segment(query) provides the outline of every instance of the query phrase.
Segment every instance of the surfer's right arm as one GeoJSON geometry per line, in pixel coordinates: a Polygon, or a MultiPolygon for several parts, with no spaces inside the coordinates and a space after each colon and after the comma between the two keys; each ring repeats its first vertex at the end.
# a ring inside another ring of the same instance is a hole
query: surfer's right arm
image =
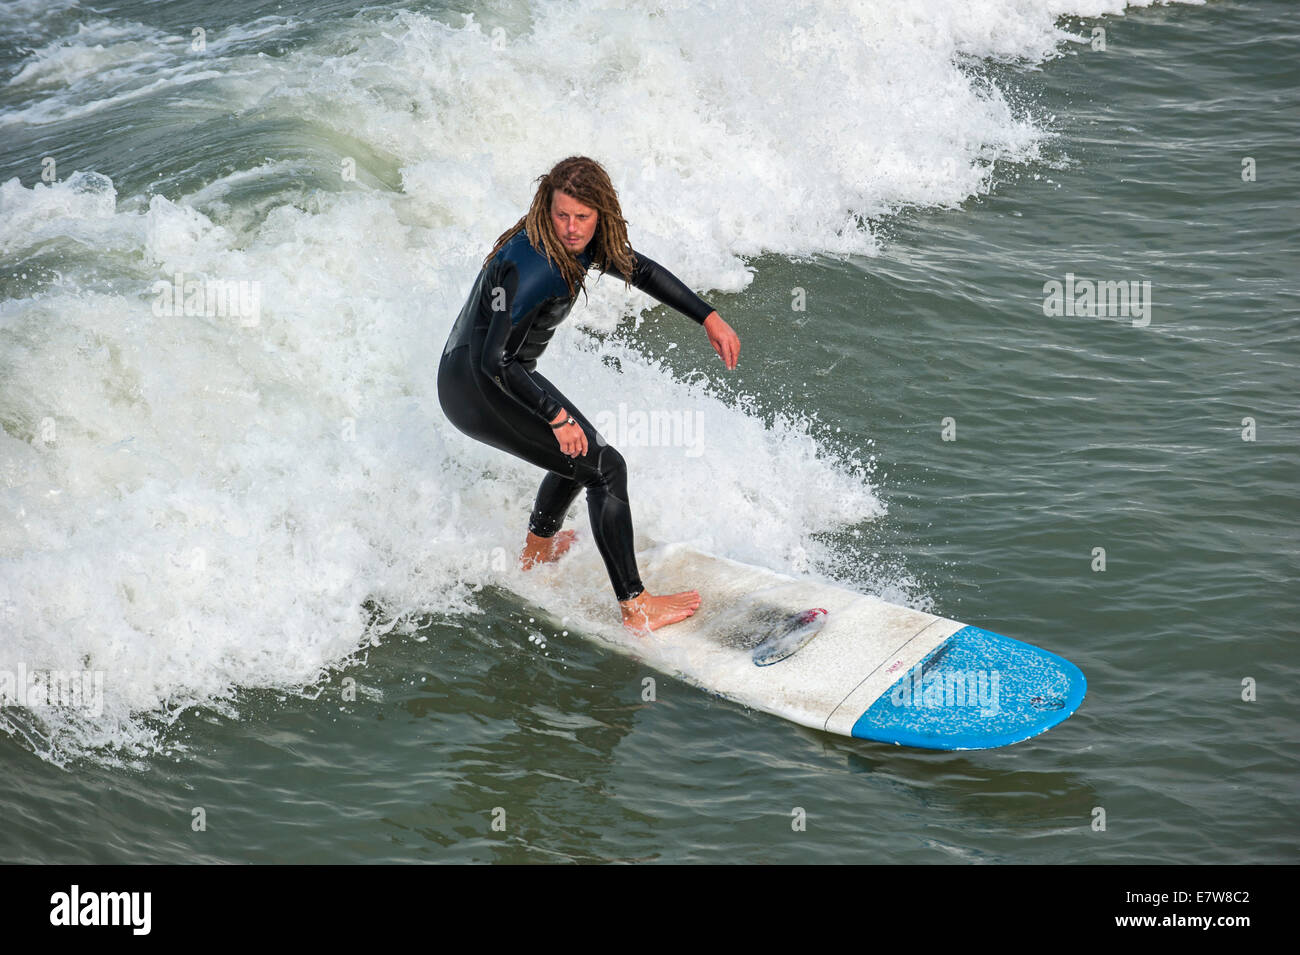
{"type": "Polygon", "coordinates": [[[519,275],[515,264],[507,259],[500,264],[493,281],[484,284],[485,304],[490,318],[479,367],[505,394],[545,421],[551,428],[563,452],[571,456],[586,455],[588,447],[586,432],[576,424],[555,428],[570,415],[552,395],[540,386],[527,370],[518,363],[513,355],[507,353],[506,346],[512,327],[512,309],[518,290],[519,275]]]}
{"type": "Polygon", "coordinates": [[[549,425],[558,420],[562,409],[558,401],[540,386],[506,349],[506,344],[512,330],[512,310],[518,289],[518,270],[513,262],[506,260],[499,264],[493,281],[484,284],[485,306],[490,316],[479,367],[506,395],[518,402],[549,425]]]}

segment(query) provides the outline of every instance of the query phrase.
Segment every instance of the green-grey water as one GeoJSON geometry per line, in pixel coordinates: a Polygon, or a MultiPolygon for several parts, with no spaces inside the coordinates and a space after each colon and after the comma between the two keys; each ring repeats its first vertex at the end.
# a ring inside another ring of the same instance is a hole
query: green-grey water
{"type": "MultiPolygon", "coordinates": [[[[1082,709],[1049,733],[1002,750],[930,753],[829,736],[708,695],[551,624],[559,609],[528,606],[481,567],[485,556],[517,546],[538,475],[458,441],[432,399],[432,367],[475,266],[550,159],[585,150],[632,177],[644,170],[634,131],[587,128],[598,104],[577,85],[548,118],[574,133],[551,154],[498,158],[533,145],[496,125],[527,83],[508,46],[566,22],[548,5],[484,9],[481,32],[437,7],[284,6],[266,21],[249,5],[227,4],[204,63],[183,53],[201,4],[6,9],[0,90],[5,273],[0,278],[0,473],[3,477],[0,670],[84,665],[106,670],[107,714],[94,720],[9,707],[0,712],[0,860],[11,862],[797,862],[1276,863],[1297,861],[1296,483],[1300,441],[1297,401],[1297,28],[1287,2],[1163,6],[1059,25],[1084,38],[1105,29],[1105,50],[1060,40],[1051,59],[954,38],[955,74],[1006,102],[1005,126],[986,125],[982,143],[943,141],[865,184],[815,179],[825,161],[759,124],[767,167],[720,149],[690,169],[641,83],[678,39],[615,33],[594,71],[605,97],[639,103],[663,145],[637,208],[648,233],[685,236],[694,264],[657,256],[701,287],[742,337],[741,367],[729,375],[685,320],[658,309],[638,324],[599,298],[542,365],[548,377],[597,403],[651,389],[672,404],[691,380],[721,399],[702,454],[666,464],[628,455],[639,532],[698,536],[725,555],[787,572],[806,553],[810,572],[1043,646],[1079,664],[1090,684],[1082,709]],[[151,325],[149,283],[178,269],[263,279],[266,308],[257,327],[151,325]],[[1045,315],[1045,284],[1067,278],[1151,283],[1148,315],[1045,315]],[[837,196],[873,238],[847,242],[815,201],[837,196]],[[699,201],[659,211],[647,198],[678,188],[699,201]],[[761,420],[772,445],[723,438],[761,420]],[[336,456],[338,422],[352,421],[359,438],[336,456]],[[41,183],[42,157],[56,157],[60,182],[41,183]],[[356,160],[356,179],[339,179],[340,156],[356,160]],[[495,50],[505,65],[466,73],[495,50]]],[[[741,136],[757,105],[723,89],[691,121],[741,136]]],[[[908,88],[886,121],[949,110],[943,91],[908,88]]],[[[837,129],[825,88],[782,103],[820,130],[837,129]]],[[[814,7],[771,31],[832,43],[814,7]]],[[[837,148],[884,128],[871,116],[842,120],[837,148]]]]}

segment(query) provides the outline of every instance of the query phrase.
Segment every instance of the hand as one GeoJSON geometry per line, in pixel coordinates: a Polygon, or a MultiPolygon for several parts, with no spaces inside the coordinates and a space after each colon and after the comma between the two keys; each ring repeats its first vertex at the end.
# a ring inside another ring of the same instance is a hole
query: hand
{"type": "MultiPolygon", "coordinates": [[[[580,425],[576,424],[568,425],[553,430],[562,451],[566,456],[575,457],[586,456],[588,449],[588,441],[585,432],[580,425]]],[[[567,410],[563,409],[550,423],[554,425],[566,420],[569,416],[567,410]]]]}
{"type": "Polygon", "coordinates": [[[729,370],[734,369],[738,361],[740,346],[739,338],[731,327],[714,311],[705,319],[703,326],[713,347],[729,370]]]}

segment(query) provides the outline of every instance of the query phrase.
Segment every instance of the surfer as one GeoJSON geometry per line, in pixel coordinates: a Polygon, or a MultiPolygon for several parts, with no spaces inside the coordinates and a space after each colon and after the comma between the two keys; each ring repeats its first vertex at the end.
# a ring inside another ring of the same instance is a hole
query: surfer
{"type": "Polygon", "coordinates": [[[655,596],[644,589],[637,569],[623,455],[603,441],[584,415],[535,366],[557,327],[569,313],[591,267],[613,274],[699,323],[728,369],[736,367],[740,346],[738,336],[719,314],[664,268],[631,248],[616,191],[602,165],[587,157],[569,157],[541,178],[527,214],[500,236],[485,262],[446,343],[438,371],[438,396],[445,415],[462,433],[546,469],[530,518],[520,565],[525,569],[560,558],[572,545],[574,531],[559,531],[569,507],[585,486],[593,538],[607,569],[626,627],[648,632],[690,617],[701,603],[697,590],[655,596]]]}

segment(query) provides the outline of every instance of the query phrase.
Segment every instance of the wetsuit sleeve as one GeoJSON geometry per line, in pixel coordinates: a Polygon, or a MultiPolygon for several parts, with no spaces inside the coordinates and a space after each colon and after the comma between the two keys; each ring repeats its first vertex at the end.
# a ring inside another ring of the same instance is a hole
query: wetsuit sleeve
{"type": "Polygon", "coordinates": [[[483,293],[488,299],[484,306],[491,316],[481,358],[481,370],[507,395],[550,424],[563,408],[558,400],[540,386],[527,370],[520,365],[513,356],[506,353],[506,344],[512,329],[512,308],[518,288],[518,273],[513,263],[507,261],[498,274],[496,283],[485,283],[483,293]],[[504,296],[497,295],[494,290],[497,286],[504,290],[504,296]]]}
{"type": "Polygon", "coordinates": [[[625,276],[617,269],[612,267],[607,271],[621,278],[626,278],[631,285],[648,294],[660,302],[677,310],[702,325],[705,320],[715,309],[699,297],[667,269],[642,254],[632,251],[636,265],[631,276],[625,276]]]}

